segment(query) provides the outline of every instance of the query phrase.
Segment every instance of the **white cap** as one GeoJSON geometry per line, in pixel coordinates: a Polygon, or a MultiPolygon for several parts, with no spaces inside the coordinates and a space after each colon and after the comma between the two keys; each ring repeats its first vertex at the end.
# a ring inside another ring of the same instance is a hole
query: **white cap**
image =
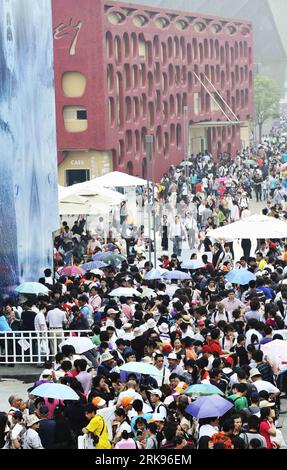
{"type": "Polygon", "coordinates": [[[153,390],[149,390],[150,394],[152,394],[157,395],[160,399],[162,396],[162,392],[158,389],[151,389],[153,390]]]}
{"type": "Polygon", "coordinates": [[[178,359],[176,353],[171,353],[168,355],[168,359],[178,360],[176,359],[178,359]]]}
{"type": "Polygon", "coordinates": [[[122,328],[125,330],[127,330],[133,327],[132,326],[130,323],[125,323],[127,324],[124,324],[122,328]]]}
{"type": "Polygon", "coordinates": [[[169,325],[166,323],[162,323],[159,327],[159,331],[163,333],[167,333],[165,334],[169,333],[169,325]]]}

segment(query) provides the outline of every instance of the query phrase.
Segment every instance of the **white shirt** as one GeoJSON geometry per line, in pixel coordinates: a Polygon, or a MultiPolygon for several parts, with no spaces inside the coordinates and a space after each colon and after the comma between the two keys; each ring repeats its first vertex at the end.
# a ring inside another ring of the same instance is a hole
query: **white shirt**
{"type": "Polygon", "coordinates": [[[257,381],[253,383],[257,389],[258,393],[259,392],[263,390],[266,391],[270,394],[275,394],[280,392],[280,390],[269,382],[267,381],[261,380],[257,380],[257,381]]]}
{"type": "Polygon", "coordinates": [[[100,408],[97,412],[97,414],[103,417],[107,425],[108,432],[109,436],[109,440],[112,441],[113,439],[113,430],[112,428],[113,422],[115,419],[115,414],[116,406],[111,406],[101,409],[100,408]]]}
{"type": "Polygon", "coordinates": [[[27,432],[24,434],[23,439],[23,449],[43,449],[43,448],[39,434],[34,430],[30,428],[29,428],[27,432]]]}
{"type": "Polygon", "coordinates": [[[258,338],[260,343],[260,341],[264,338],[263,337],[258,331],[254,329],[251,329],[247,331],[245,335],[246,337],[246,347],[251,344],[251,338],[254,333],[258,338]]]}
{"type": "Polygon", "coordinates": [[[131,433],[132,430],[130,425],[125,421],[119,425],[117,429],[116,434],[123,434],[121,433],[125,430],[129,433],[131,433]]]}
{"type": "Polygon", "coordinates": [[[49,328],[61,328],[63,327],[63,323],[66,322],[66,317],[65,312],[59,309],[60,308],[56,308],[52,310],[51,310],[48,312],[46,320],[49,326],[49,328]]]}
{"type": "Polygon", "coordinates": [[[42,312],[39,312],[36,316],[34,320],[35,331],[47,331],[48,328],[47,327],[45,316],[42,312]]]}
{"type": "Polygon", "coordinates": [[[170,384],[169,383],[170,372],[167,367],[163,366],[162,369],[157,369],[163,374],[160,376],[156,376],[155,379],[157,380],[159,389],[162,385],[170,384]]]}
{"type": "Polygon", "coordinates": [[[135,401],[135,399],[139,399],[139,400],[143,401],[142,396],[137,392],[133,389],[131,388],[127,390],[122,392],[119,394],[117,403],[120,404],[124,397],[132,397],[135,401]]]}
{"type": "Polygon", "coordinates": [[[204,436],[207,436],[211,437],[215,434],[219,432],[219,431],[218,427],[214,427],[209,424],[207,424],[202,426],[201,426],[199,430],[199,439],[204,436]]]}

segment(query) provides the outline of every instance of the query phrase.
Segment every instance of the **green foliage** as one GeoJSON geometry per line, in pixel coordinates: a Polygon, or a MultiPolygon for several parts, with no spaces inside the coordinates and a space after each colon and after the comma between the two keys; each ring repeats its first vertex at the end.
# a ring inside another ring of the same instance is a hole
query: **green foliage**
{"type": "Polygon", "coordinates": [[[260,127],[268,118],[277,117],[279,114],[279,105],[281,97],[281,91],[279,87],[275,81],[267,77],[262,76],[258,76],[255,80],[255,118],[256,122],[260,127]]]}

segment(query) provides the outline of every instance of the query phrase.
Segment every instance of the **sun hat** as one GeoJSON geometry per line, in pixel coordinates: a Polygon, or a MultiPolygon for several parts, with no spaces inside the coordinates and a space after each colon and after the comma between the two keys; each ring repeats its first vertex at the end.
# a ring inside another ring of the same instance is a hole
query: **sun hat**
{"type": "Polygon", "coordinates": [[[270,402],[266,400],[262,400],[261,402],[260,400],[259,407],[260,409],[268,407],[272,407],[275,406],[275,402],[270,402]]]}
{"type": "Polygon", "coordinates": [[[186,323],[190,324],[191,320],[191,316],[187,314],[185,315],[183,315],[182,318],[183,322],[186,323]]]}
{"type": "Polygon", "coordinates": [[[105,352],[107,353],[103,353],[101,356],[101,362],[104,362],[115,358],[109,353],[111,352],[105,352]]]}
{"type": "Polygon", "coordinates": [[[150,394],[157,395],[160,399],[162,396],[162,392],[158,389],[151,389],[153,390],[149,390],[150,394]]]}
{"type": "Polygon", "coordinates": [[[34,415],[31,415],[27,416],[26,421],[26,426],[29,427],[30,427],[39,422],[40,422],[40,420],[37,416],[33,414],[34,415]]]}
{"type": "Polygon", "coordinates": [[[96,407],[100,407],[105,405],[106,403],[106,402],[103,398],[99,397],[94,397],[96,398],[93,398],[91,403],[96,407]]]}
{"type": "Polygon", "coordinates": [[[113,314],[116,313],[120,313],[118,311],[112,308],[111,308],[107,310],[107,315],[113,314]]]}
{"type": "Polygon", "coordinates": [[[154,319],[150,318],[152,319],[148,319],[148,322],[147,320],[146,324],[148,328],[148,329],[152,329],[156,327],[156,323],[154,319]]]}
{"type": "Polygon", "coordinates": [[[252,368],[250,371],[250,378],[253,378],[255,376],[261,376],[261,375],[260,371],[256,368],[252,368]]]}
{"type": "Polygon", "coordinates": [[[153,364],[153,359],[151,357],[147,356],[145,356],[142,360],[143,363],[149,364],[153,364]]]}
{"type": "Polygon", "coordinates": [[[159,327],[159,331],[162,333],[167,333],[165,334],[169,333],[169,327],[167,323],[162,323],[159,327]]]}

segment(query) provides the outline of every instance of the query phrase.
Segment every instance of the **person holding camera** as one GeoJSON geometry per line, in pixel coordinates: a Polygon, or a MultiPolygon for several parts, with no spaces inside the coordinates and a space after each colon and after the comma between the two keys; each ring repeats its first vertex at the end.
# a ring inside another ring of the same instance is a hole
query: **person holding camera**
{"type": "Polygon", "coordinates": [[[83,433],[92,435],[96,450],[97,449],[111,449],[111,444],[109,440],[108,429],[105,419],[100,415],[96,414],[96,409],[93,404],[89,403],[85,409],[85,417],[89,420],[89,424],[84,428],[82,430],[83,433]]]}

